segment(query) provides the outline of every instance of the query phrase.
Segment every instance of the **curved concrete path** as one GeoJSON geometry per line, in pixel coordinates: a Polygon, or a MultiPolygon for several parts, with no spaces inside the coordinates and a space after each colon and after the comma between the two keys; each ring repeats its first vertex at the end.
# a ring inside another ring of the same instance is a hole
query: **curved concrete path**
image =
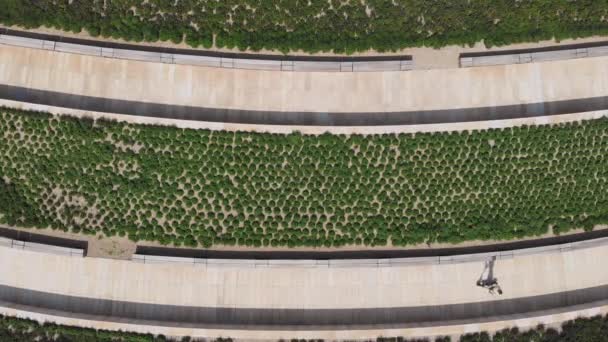
{"type": "Polygon", "coordinates": [[[555,328],[559,328],[562,323],[582,317],[605,316],[608,312],[608,301],[595,302],[589,305],[582,305],[570,307],[560,310],[549,310],[533,312],[528,315],[521,315],[505,316],[471,322],[461,321],[451,321],[436,325],[413,324],[405,325],[399,328],[362,328],[357,330],[347,329],[307,331],[297,330],[288,331],[275,329],[271,330],[256,330],[235,328],[228,330],[214,327],[204,328],[186,324],[178,324],[171,326],[164,326],[152,321],[131,321],[124,319],[109,320],[108,317],[68,313],[0,301],[0,314],[65,325],[107,330],[124,331],[178,337],[190,336],[208,338],[225,338],[229,337],[236,340],[252,341],[256,340],[265,341],[274,341],[296,339],[339,341],[375,340],[379,337],[400,337],[411,338],[452,336],[457,337],[467,333],[483,331],[491,333],[508,328],[517,327],[521,330],[531,329],[541,325],[555,328]]]}
{"type": "Polygon", "coordinates": [[[212,68],[114,59],[18,47],[1,46],[0,51],[0,79],[3,85],[56,93],[106,99],[213,109],[271,112],[304,113],[387,113],[391,112],[426,113],[433,115],[432,111],[478,108],[490,109],[511,106],[516,109],[530,105],[542,108],[545,103],[586,99],[599,99],[603,102],[608,94],[608,57],[587,58],[539,63],[459,69],[417,70],[405,73],[401,72],[334,73],[326,72],[284,72],[212,68]]]}
{"type": "Polygon", "coordinates": [[[484,269],[484,261],[464,259],[460,262],[434,263],[413,262],[387,267],[370,266],[362,263],[340,267],[304,267],[288,263],[282,266],[258,268],[241,263],[214,265],[146,264],[117,260],[69,257],[0,247],[0,299],[3,312],[30,312],[84,320],[103,321],[99,326],[106,327],[119,323],[153,325],[155,331],[173,334],[177,331],[198,336],[232,336],[234,330],[243,338],[308,336],[318,338],[331,338],[339,332],[345,336],[396,335],[411,336],[414,327],[435,326],[435,334],[453,333],[476,322],[496,322],[513,320],[510,324],[531,316],[554,315],[569,311],[598,309],[608,297],[608,273],[603,265],[608,255],[607,244],[591,244],[585,248],[552,250],[548,252],[499,257],[494,264],[493,273],[504,290],[503,296],[493,296],[475,284],[484,269]],[[453,326],[443,331],[436,326],[453,326]]]}

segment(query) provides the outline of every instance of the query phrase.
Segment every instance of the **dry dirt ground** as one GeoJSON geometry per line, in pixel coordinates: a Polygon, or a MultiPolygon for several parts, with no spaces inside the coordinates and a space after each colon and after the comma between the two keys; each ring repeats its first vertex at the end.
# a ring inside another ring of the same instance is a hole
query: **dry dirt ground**
{"type": "Polygon", "coordinates": [[[87,252],[87,256],[92,257],[130,260],[136,249],[136,244],[126,238],[116,237],[109,238],[101,235],[91,236],[66,232],[50,229],[31,229],[12,226],[8,228],[25,232],[75,240],[87,241],[88,245],[87,252]]]}
{"type": "Polygon", "coordinates": [[[116,259],[121,259],[130,260],[136,249],[136,244],[126,238],[115,237],[107,238],[101,236],[97,236],[89,239],[88,243],[87,256],[92,257],[116,259]]]}

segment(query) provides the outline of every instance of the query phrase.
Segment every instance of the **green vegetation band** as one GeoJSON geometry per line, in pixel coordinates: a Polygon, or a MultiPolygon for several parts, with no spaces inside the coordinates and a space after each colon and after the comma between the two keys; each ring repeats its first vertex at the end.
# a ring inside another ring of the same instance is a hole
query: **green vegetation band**
{"type": "Polygon", "coordinates": [[[596,225],[608,222],[608,119],[562,124],[455,133],[380,135],[286,135],[183,129],[51,116],[47,114],[0,108],[0,223],[18,226],[59,229],[78,233],[128,236],[133,241],[146,240],[168,244],[209,247],[213,245],[341,247],[346,245],[395,246],[437,242],[455,243],[469,240],[510,239],[546,234],[550,226],[556,234],[574,228],[592,229],[596,225]]]}
{"type": "MultiPolygon", "coordinates": [[[[163,342],[171,340],[163,336],[155,336],[148,334],[139,334],[127,332],[99,330],[46,323],[42,325],[35,321],[27,319],[17,318],[0,315],[0,341],[19,342],[23,341],[54,342],[58,341],[67,342],[163,342]]],[[[498,332],[492,336],[486,332],[469,334],[460,337],[459,342],[522,342],[526,341],[545,342],[571,341],[576,342],[597,342],[608,341],[608,317],[597,316],[589,318],[581,318],[563,323],[561,331],[549,329],[542,326],[523,332],[516,328],[506,329],[498,332]]],[[[422,339],[412,340],[404,338],[394,338],[378,337],[375,342],[428,342],[430,339],[422,339]]],[[[440,337],[433,341],[438,342],[451,342],[451,337],[440,337]]],[[[291,342],[321,342],[324,340],[314,340],[292,339],[291,342]]],[[[232,342],[229,337],[205,341],[224,342],[232,342]]],[[[186,337],[180,340],[186,342],[194,340],[186,337]]]]}
{"type": "Polygon", "coordinates": [[[121,38],[132,41],[162,41],[185,42],[194,47],[222,47],[258,50],[265,49],[287,51],[301,49],[308,52],[335,50],[338,54],[373,49],[384,51],[423,45],[437,47],[453,44],[472,44],[484,39],[487,46],[550,39],[554,37],[559,39],[608,34],[608,2],[592,0],[528,0],[524,1],[502,0],[396,0],[392,1],[382,0],[347,1],[337,0],[179,0],[155,0],[151,1],[129,0],[3,0],[0,12],[0,22],[9,25],[18,25],[30,28],[42,25],[75,32],[85,29],[94,36],[121,38]]]}

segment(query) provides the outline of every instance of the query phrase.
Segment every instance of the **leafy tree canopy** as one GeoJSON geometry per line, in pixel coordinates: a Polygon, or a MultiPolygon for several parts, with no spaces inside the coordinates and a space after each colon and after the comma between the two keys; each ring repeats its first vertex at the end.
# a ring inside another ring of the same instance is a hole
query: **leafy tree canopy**
{"type": "Polygon", "coordinates": [[[208,48],[212,46],[256,50],[265,49],[287,51],[301,49],[308,52],[327,51],[332,50],[338,53],[350,53],[372,49],[386,51],[415,46],[439,47],[452,44],[472,44],[483,39],[488,46],[555,38],[574,38],[608,33],[608,6],[605,1],[587,0],[530,0],[524,1],[502,0],[440,0],[436,1],[418,0],[280,0],[148,0],[4,0],[0,13],[0,22],[9,25],[18,25],[31,28],[43,25],[73,32],[79,32],[84,29],[94,36],[121,38],[132,41],[171,41],[177,43],[185,41],[192,46],[208,48]]]}
{"type": "Polygon", "coordinates": [[[575,123],[508,128],[469,132],[372,135],[289,135],[183,129],[71,118],[7,109],[0,110],[0,223],[30,227],[48,227],[79,233],[129,236],[133,241],[144,240],[187,246],[238,245],[251,247],[296,246],[318,247],[406,245],[437,242],[455,243],[470,240],[511,239],[546,234],[551,227],[558,234],[573,228],[589,229],[608,220],[608,118],[575,123]]]}

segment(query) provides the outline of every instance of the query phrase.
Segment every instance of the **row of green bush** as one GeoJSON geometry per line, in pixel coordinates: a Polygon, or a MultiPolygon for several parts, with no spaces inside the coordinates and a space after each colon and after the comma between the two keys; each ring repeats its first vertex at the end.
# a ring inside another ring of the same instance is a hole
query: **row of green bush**
{"type": "MultiPolygon", "coordinates": [[[[109,331],[58,325],[49,323],[41,324],[32,320],[4,316],[0,314],[0,342],[28,342],[32,341],[45,342],[163,342],[172,340],[162,336],[155,336],[148,334],[140,334],[118,331],[109,331]]],[[[485,332],[468,334],[459,337],[459,342],[597,342],[608,341],[608,317],[597,316],[590,318],[580,318],[564,323],[559,331],[555,329],[548,329],[542,326],[526,331],[520,331],[516,328],[502,330],[492,335],[485,332]]],[[[402,338],[392,338],[378,337],[375,342],[428,342],[428,339],[422,339],[414,340],[402,338]]],[[[434,342],[451,342],[451,337],[439,337],[434,342]]],[[[290,342],[323,342],[323,340],[304,340],[294,339],[290,342]]],[[[219,342],[232,342],[231,338],[220,338],[212,341],[219,342]]],[[[184,342],[196,340],[187,337],[180,340],[184,342]]]]}
{"type": "MultiPolygon", "coordinates": [[[[5,316],[0,314],[0,342],[30,342],[34,341],[39,342],[164,342],[173,341],[175,340],[161,335],[143,334],[120,331],[100,330],[47,323],[41,324],[36,321],[27,319],[5,316]]],[[[207,340],[210,342],[232,342],[231,338],[221,338],[214,340],[207,340]]],[[[193,341],[187,337],[180,340],[183,342],[193,341]]]]}
{"type": "Polygon", "coordinates": [[[300,246],[319,247],[407,245],[426,243],[456,243],[471,240],[510,239],[545,235],[550,227],[557,234],[573,228],[591,229],[596,225],[608,222],[608,118],[583,122],[454,133],[434,133],[371,135],[288,135],[184,129],[50,116],[46,114],[0,108],[0,223],[19,226],[58,229],[77,233],[127,236],[134,241],[144,240],[185,246],[237,245],[255,247],[300,246]]]}
{"type": "Polygon", "coordinates": [[[559,39],[608,34],[608,2],[592,0],[528,0],[524,1],[502,0],[442,0],[429,2],[425,0],[357,0],[343,1],[333,0],[287,1],[265,0],[203,0],[177,1],[159,0],[151,1],[129,0],[3,0],[0,15],[0,23],[30,28],[42,25],[79,33],[83,28],[94,36],[120,38],[132,41],[172,41],[176,43],[184,41],[194,47],[222,47],[257,50],[264,49],[287,51],[301,49],[308,52],[333,50],[338,53],[350,53],[371,49],[384,51],[422,45],[436,47],[454,44],[472,44],[481,40],[490,46],[555,38],[559,39]]]}

